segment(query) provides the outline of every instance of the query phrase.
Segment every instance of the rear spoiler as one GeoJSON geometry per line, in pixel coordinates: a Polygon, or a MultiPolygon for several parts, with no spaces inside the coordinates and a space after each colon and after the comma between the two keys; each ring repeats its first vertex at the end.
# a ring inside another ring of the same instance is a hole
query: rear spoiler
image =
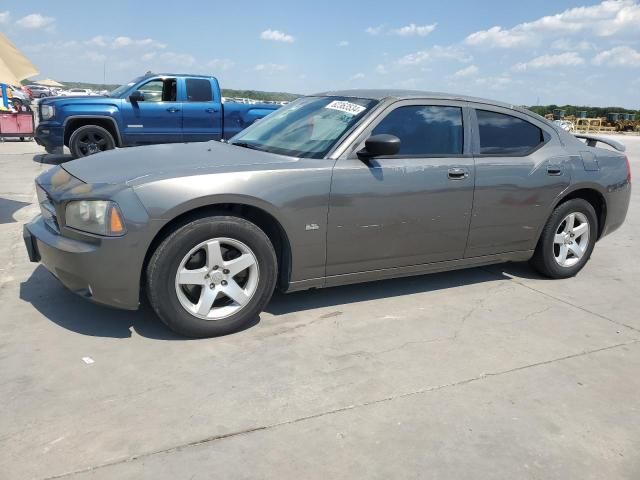
{"type": "Polygon", "coordinates": [[[626,150],[626,146],[623,144],[614,140],[597,136],[584,134],[575,134],[574,136],[579,139],[583,139],[587,141],[587,145],[591,147],[595,147],[598,142],[606,144],[612,147],[618,151],[623,152],[626,150]]]}

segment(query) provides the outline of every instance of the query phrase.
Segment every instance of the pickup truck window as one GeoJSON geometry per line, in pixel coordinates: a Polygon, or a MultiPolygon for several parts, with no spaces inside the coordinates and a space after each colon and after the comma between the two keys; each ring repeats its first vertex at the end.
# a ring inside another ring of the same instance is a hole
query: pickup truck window
{"type": "Polygon", "coordinates": [[[207,79],[200,79],[190,78],[186,80],[186,86],[187,98],[189,102],[211,102],[213,98],[211,85],[211,81],[207,79]]]}
{"type": "Polygon", "coordinates": [[[144,102],[175,102],[177,98],[177,82],[175,78],[165,78],[163,79],[154,79],[140,86],[138,90],[144,93],[144,102]]]}
{"type": "Polygon", "coordinates": [[[346,132],[356,124],[378,102],[374,100],[346,97],[304,97],[293,102],[257,122],[231,139],[230,143],[241,146],[289,156],[308,158],[323,158],[340,138],[346,132]]]}

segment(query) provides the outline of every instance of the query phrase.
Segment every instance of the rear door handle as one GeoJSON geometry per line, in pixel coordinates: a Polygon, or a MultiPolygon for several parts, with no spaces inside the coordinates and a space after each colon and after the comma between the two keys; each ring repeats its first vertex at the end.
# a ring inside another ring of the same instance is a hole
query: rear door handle
{"type": "Polygon", "coordinates": [[[455,167],[453,168],[449,168],[448,171],[448,178],[452,180],[461,180],[466,179],[469,175],[469,171],[467,168],[455,167]]]}
{"type": "Polygon", "coordinates": [[[171,107],[166,109],[168,111],[166,112],[175,113],[180,111],[180,109],[175,107],[171,107]]]}
{"type": "Polygon", "coordinates": [[[548,175],[555,176],[563,175],[562,174],[562,169],[560,166],[550,165],[547,168],[548,175]]]}
{"type": "Polygon", "coordinates": [[[207,113],[214,113],[218,112],[218,109],[216,108],[208,108],[204,111],[207,113]]]}

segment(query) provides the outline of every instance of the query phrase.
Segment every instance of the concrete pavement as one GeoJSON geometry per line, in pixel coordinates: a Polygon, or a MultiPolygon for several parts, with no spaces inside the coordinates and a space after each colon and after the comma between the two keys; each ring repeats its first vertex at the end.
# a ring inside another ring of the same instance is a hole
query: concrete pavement
{"type": "MultiPolygon", "coordinates": [[[[138,479],[259,478],[542,478],[546,479],[639,478],[640,411],[637,400],[640,394],[640,288],[637,283],[640,267],[634,260],[640,241],[639,194],[634,191],[626,226],[598,243],[590,263],[577,278],[560,281],[543,280],[523,265],[514,264],[277,296],[256,325],[235,335],[211,340],[185,340],[170,334],[150,312],[122,312],[95,306],[67,292],[41,267],[28,263],[20,235],[21,223],[33,216],[33,177],[62,158],[43,157],[37,145],[12,143],[0,144],[0,396],[0,478],[138,479]]],[[[640,172],[640,137],[625,137],[634,170],[640,172]]]]}

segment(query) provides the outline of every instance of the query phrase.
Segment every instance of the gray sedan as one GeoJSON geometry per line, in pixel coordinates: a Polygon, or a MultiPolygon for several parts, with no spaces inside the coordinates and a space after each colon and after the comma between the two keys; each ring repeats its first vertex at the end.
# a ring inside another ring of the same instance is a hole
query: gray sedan
{"type": "Polygon", "coordinates": [[[303,97],[264,118],[226,143],[216,142],[153,146],[110,151],[52,168],[36,180],[41,213],[23,229],[30,260],[42,262],[67,288],[98,303],[126,309],[137,309],[144,293],[162,321],[181,334],[197,337],[220,335],[236,331],[255,319],[277,288],[287,292],[512,261],[529,261],[540,273],[551,278],[568,278],[581,270],[591,255],[596,241],[621,226],[630,200],[631,174],[622,144],[593,137],[577,138],[527,110],[492,101],[459,96],[405,91],[342,91],[303,97]],[[614,148],[597,148],[598,141],[614,148]]]}

